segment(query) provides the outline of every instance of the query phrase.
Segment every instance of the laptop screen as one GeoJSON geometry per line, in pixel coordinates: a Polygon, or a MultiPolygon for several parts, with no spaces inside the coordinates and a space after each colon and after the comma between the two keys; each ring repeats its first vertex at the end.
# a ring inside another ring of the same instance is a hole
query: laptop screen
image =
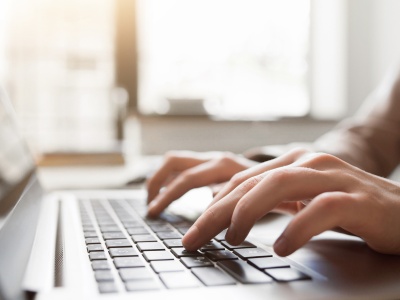
{"type": "Polygon", "coordinates": [[[33,160],[23,139],[18,132],[15,120],[13,118],[14,114],[4,92],[0,90],[0,222],[12,208],[20,196],[23,189],[23,184],[28,178],[34,167],[33,160]]]}

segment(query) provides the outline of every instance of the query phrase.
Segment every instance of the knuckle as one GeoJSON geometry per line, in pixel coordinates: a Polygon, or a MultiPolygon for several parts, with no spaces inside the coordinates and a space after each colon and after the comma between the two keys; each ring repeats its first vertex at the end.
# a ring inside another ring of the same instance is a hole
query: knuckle
{"type": "Polygon", "coordinates": [[[184,171],[180,174],[179,179],[184,182],[193,180],[196,176],[196,174],[191,170],[193,169],[188,169],[184,171]]]}
{"type": "Polygon", "coordinates": [[[326,153],[311,153],[306,156],[306,164],[313,166],[328,165],[333,165],[340,164],[343,162],[339,158],[333,155],[326,153]]]}
{"type": "Polygon", "coordinates": [[[248,179],[248,178],[244,172],[239,172],[232,176],[231,180],[229,181],[235,186],[237,186],[241,184],[246,180],[248,179]]]}
{"type": "Polygon", "coordinates": [[[304,155],[310,152],[307,148],[298,146],[296,147],[291,150],[290,150],[288,154],[295,157],[299,157],[304,155]]]}
{"type": "Polygon", "coordinates": [[[211,206],[204,212],[202,220],[207,220],[207,222],[211,224],[216,222],[218,219],[217,213],[214,206],[211,206]]]}
{"type": "Polygon", "coordinates": [[[188,169],[188,170],[183,171],[176,179],[179,184],[183,184],[187,182],[189,182],[195,179],[195,173],[190,170],[192,169],[188,169]]]}
{"type": "Polygon", "coordinates": [[[241,190],[245,192],[249,191],[250,190],[256,186],[260,181],[261,180],[260,177],[257,176],[249,178],[244,181],[239,185],[241,190]]]}
{"type": "Polygon", "coordinates": [[[228,165],[233,163],[231,162],[235,162],[235,157],[236,157],[233,153],[229,152],[224,152],[222,156],[219,159],[219,163],[223,165],[228,165]]]}
{"type": "Polygon", "coordinates": [[[179,156],[178,151],[173,150],[169,150],[171,151],[166,152],[164,156],[165,161],[169,161],[174,160],[179,156]]]}
{"type": "Polygon", "coordinates": [[[276,169],[270,172],[267,176],[268,180],[272,182],[277,185],[280,185],[286,183],[291,176],[291,172],[286,168],[279,168],[281,169],[276,169]]]}
{"type": "Polygon", "coordinates": [[[256,223],[255,222],[257,218],[258,219],[260,211],[258,210],[254,210],[250,202],[245,199],[247,198],[243,198],[236,204],[235,209],[234,217],[232,219],[235,223],[240,224],[243,226],[256,223]]]}
{"type": "Polygon", "coordinates": [[[247,219],[248,217],[249,208],[247,202],[242,200],[238,202],[235,208],[235,214],[241,216],[246,216],[247,219]]]}
{"type": "Polygon", "coordinates": [[[334,214],[338,213],[344,209],[347,201],[341,201],[342,199],[338,197],[331,193],[326,193],[328,194],[323,194],[316,198],[316,206],[322,211],[326,211],[331,213],[334,214]]]}

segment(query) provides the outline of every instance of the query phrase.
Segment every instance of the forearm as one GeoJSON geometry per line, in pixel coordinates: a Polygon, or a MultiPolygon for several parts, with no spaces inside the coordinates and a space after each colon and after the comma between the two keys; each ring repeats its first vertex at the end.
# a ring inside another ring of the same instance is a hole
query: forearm
{"type": "Polygon", "coordinates": [[[400,159],[400,78],[397,72],[388,77],[377,90],[374,91],[355,117],[351,119],[343,121],[334,129],[317,140],[314,144],[314,148],[318,151],[330,153],[368,172],[381,176],[388,176],[398,164],[400,159]]]}

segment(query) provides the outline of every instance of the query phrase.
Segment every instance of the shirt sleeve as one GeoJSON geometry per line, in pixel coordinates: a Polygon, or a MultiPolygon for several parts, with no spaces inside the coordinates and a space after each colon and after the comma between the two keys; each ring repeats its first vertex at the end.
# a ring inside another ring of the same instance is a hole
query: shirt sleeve
{"type": "Polygon", "coordinates": [[[389,176],[398,165],[400,157],[400,72],[393,72],[382,83],[368,98],[364,104],[353,118],[342,121],[338,126],[317,140],[313,145],[314,150],[330,153],[368,172],[381,176],[389,176]]]}
{"type": "Polygon", "coordinates": [[[245,153],[246,156],[257,161],[264,161],[278,156],[295,147],[302,147],[314,151],[318,151],[332,154],[368,172],[381,176],[389,176],[399,163],[400,159],[400,72],[391,72],[382,83],[366,100],[355,116],[341,122],[333,129],[319,138],[313,143],[292,143],[285,145],[275,145],[251,149],[245,153]]]}

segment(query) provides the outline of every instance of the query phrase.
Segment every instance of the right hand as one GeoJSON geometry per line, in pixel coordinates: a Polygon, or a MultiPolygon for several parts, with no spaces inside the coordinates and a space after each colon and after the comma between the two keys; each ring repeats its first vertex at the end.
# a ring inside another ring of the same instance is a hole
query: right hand
{"type": "Polygon", "coordinates": [[[227,152],[209,152],[201,153],[186,151],[174,151],[166,154],[163,164],[147,182],[148,198],[148,215],[151,217],[156,217],[171,203],[182,196],[191,189],[195,188],[229,181],[234,174],[249,168],[257,164],[256,162],[235,154],[227,152]],[[159,191],[164,187],[166,188],[161,192],[159,191]]]}

